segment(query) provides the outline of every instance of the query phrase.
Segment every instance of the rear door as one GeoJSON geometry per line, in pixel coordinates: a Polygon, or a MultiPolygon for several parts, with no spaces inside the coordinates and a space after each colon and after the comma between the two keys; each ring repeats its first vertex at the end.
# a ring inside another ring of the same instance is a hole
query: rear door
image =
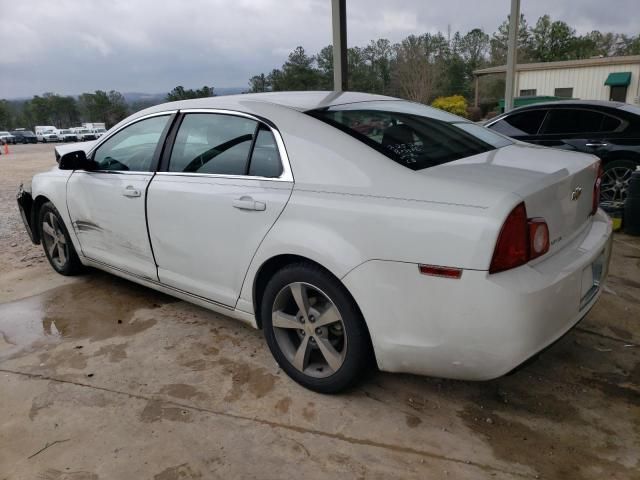
{"type": "Polygon", "coordinates": [[[607,146],[606,137],[621,126],[621,121],[616,118],[594,110],[570,108],[556,108],[550,110],[541,128],[539,144],[562,149],[597,154],[600,149],[607,146]]]}
{"type": "Polygon", "coordinates": [[[147,279],[157,280],[156,268],[148,237],[145,213],[147,187],[153,175],[154,162],[159,156],[163,140],[170,123],[170,114],[163,114],[140,120],[125,127],[110,137],[95,150],[92,157],[96,164],[96,169],[91,171],[74,170],[67,184],[67,203],[73,226],[84,256],[147,279]]]}
{"type": "Polygon", "coordinates": [[[158,172],[149,186],[148,199],[148,217],[150,237],[158,268],[158,276],[162,283],[230,307],[235,306],[250,262],[259,245],[286,205],[293,187],[293,181],[279,133],[252,117],[239,113],[225,112],[186,111],[172,135],[172,145],[163,159],[164,171],[158,172]]]}

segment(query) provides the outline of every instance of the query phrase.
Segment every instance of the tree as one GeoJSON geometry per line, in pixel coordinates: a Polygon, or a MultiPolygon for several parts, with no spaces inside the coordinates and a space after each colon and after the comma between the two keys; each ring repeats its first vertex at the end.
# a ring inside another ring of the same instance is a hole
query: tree
{"type": "Polygon", "coordinates": [[[402,97],[415,101],[423,103],[428,103],[432,96],[437,72],[436,66],[428,62],[425,48],[425,44],[422,38],[414,35],[410,35],[401,42],[395,46],[395,50],[396,56],[394,64],[394,77],[396,88],[402,97]]]}
{"type": "Polygon", "coordinates": [[[129,113],[125,98],[121,93],[113,90],[109,92],[98,90],[93,93],[84,93],[80,96],[79,101],[82,112],[82,116],[90,122],[105,122],[107,128],[109,128],[125,118],[129,113]]]}
{"type": "Polygon", "coordinates": [[[565,22],[559,21],[551,21],[550,15],[544,15],[538,19],[535,26],[531,30],[531,52],[533,60],[543,62],[566,60],[572,58],[572,50],[575,40],[575,30],[568,26],[565,22]]]}
{"type": "Polygon", "coordinates": [[[320,88],[323,90],[333,90],[333,45],[329,45],[322,48],[316,56],[316,62],[320,79],[320,88]]]}
{"type": "Polygon", "coordinates": [[[640,33],[636,37],[623,35],[620,36],[620,54],[625,55],[640,55],[640,33]]]}
{"type": "Polygon", "coordinates": [[[198,98],[203,98],[215,96],[214,87],[205,86],[200,89],[190,89],[186,90],[183,86],[179,85],[173,89],[168,93],[166,97],[167,101],[175,101],[198,98]]]}
{"type": "Polygon", "coordinates": [[[13,124],[14,119],[13,113],[8,101],[3,98],[0,102],[0,129],[7,130],[11,129],[13,124]]]}
{"type": "Polygon", "coordinates": [[[302,90],[312,90],[319,89],[321,85],[321,76],[319,71],[315,66],[315,60],[313,56],[308,56],[302,46],[299,46],[289,54],[287,61],[283,65],[281,70],[277,69],[273,70],[269,77],[273,90],[278,91],[287,90],[291,91],[302,90]]]}
{"type": "Polygon", "coordinates": [[[389,91],[391,84],[391,62],[394,54],[392,46],[388,39],[381,38],[370,42],[368,46],[363,49],[363,54],[370,69],[369,73],[371,90],[376,93],[385,94],[389,91]]]}
{"type": "Polygon", "coordinates": [[[253,76],[249,81],[250,88],[250,92],[252,93],[265,92],[270,90],[271,86],[270,82],[267,76],[263,73],[253,76]]]}
{"type": "MultiPolygon", "coordinates": [[[[490,63],[494,65],[502,65],[506,63],[508,43],[509,17],[498,28],[494,33],[490,41],[490,63]]],[[[517,49],[518,63],[525,63],[531,60],[531,37],[526,19],[521,13],[519,24],[517,43],[517,49]]]]}
{"type": "Polygon", "coordinates": [[[468,74],[481,67],[486,63],[490,44],[490,37],[481,28],[475,28],[462,37],[459,44],[459,52],[461,57],[467,66],[466,70],[468,74]]]}

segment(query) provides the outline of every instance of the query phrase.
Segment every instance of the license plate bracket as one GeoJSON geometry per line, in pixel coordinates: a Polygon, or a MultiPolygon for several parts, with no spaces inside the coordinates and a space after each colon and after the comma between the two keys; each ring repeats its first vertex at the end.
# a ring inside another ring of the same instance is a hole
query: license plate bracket
{"type": "Polygon", "coordinates": [[[599,290],[603,276],[605,264],[605,253],[603,250],[595,261],[582,270],[581,289],[580,310],[587,306],[595,296],[599,290]]]}

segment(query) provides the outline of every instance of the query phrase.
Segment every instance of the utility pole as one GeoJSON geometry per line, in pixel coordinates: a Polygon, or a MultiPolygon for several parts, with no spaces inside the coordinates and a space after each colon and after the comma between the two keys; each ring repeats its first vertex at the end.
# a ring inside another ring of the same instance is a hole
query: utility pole
{"type": "Polygon", "coordinates": [[[505,113],[513,109],[513,104],[517,58],[517,44],[519,29],[520,5],[520,0],[511,0],[511,11],[509,21],[508,50],[507,55],[506,81],[505,94],[505,113]]]}
{"type": "Polygon", "coordinates": [[[332,0],[332,15],[333,37],[333,58],[334,80],[334,90],[339,91],[343,91],[347,90],[347,36],[346,13],[346,0],[332,0]]]}

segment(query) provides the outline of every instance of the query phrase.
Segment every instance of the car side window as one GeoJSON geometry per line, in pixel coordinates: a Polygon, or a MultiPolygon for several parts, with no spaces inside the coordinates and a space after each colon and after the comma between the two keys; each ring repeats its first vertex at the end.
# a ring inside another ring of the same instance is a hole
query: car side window
{"type": "Polygon", "coordinates": [[[612,132],[618,129],[622,123],[620,119],[610,116],[605,114],[602,123],[601,128],[601,132],[612,132]]]}
{"type": "Polygon", "coordinates": [[[249,171],[249,175],[273,178],[279,177],[283,171],[282,165],[275,138],[272,131],[262,124],[258,132],[251,157],[249,171]]]}
{"type": "Polygon", "coordinates": [[[563,134],[592,133],[603,132],[603,125],[608,127],[610,123],[605,121],[606,115],[595,111],[574,109],[551,109],[543,128],[545,134],[563,134]]]}
{"type": "Polygon", "coordinates": [[[169,119],[169,115],[163,115],[142,120],[124,128],[112,136],[97,148],[93,158],[96,163],[95,170],[122,171],[150,171],[153,158],[158,142],[169,119]]]}
{"type": "Polygon", "coordinates": [[[194,113],[185,115],[177,134],[173,147],[169,163],[169,172],[177,172],[232,175],[245,175],[250,152],[258,122],[244,117],[223,114],[194,113]]]}
{"type": "Polygon", "coordinates": [[[490,128],[498,132],[508,136],[521,136],[536,135],[538,132],[547,112],[545,109],[537,109],[508,115],[491,126],[490,128]]]}

